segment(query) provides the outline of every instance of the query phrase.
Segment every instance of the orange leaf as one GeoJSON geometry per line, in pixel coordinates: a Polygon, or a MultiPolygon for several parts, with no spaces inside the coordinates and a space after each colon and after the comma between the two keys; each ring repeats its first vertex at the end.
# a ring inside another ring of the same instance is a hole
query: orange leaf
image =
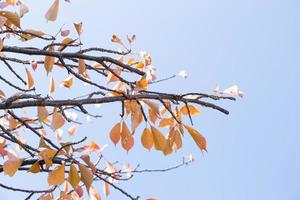
{"type": "Polygon", "coordinates": [[[133,136],[130,132],[125,122],[123,122],[122,127],[121,136],[121,140],[122,146],[127,152],[132,148],[134,144],[134,140],[133,136]]]}
{"type": "Polygon", "coordinates": [[[24,159],[15,158],[11,158],[13,159],[10,159],[5,162],[4,162],[3,166],[3,170],[8,176],[12,177],[16,172],[19,168],[23,162],[24,159]]]}
{"type": "Polygon", "coordinates": [[[41,151],[41,153],[40,151],[38,155],[45,161],[46,166],[47,170],[51,165],[52,167],[52,162],[53,164],[52,159],[53,157],[56,153],[56,151],[52,149],[45,149],[41,151]]]}
{"type": "Polygon", "coordinates": [[[145,74],[141,79],[136,82],[136,86],[139,88],[143,89],[147,89],[148,87],[148,82],[147,77],[145,74]]]}
{"type": "Polygon", "coordinates": [[[20,39],[22,42],[30,40],[36,37],[37,36],[42,36],[46,33],[44,33],[40,31],[30,29],[26,29],[25,28],[24,33],[21,34],[21,38],[20,39]]]}
{"type": "Polygon", "coordinates": [[[84,59],[79,59],[78,73],[82,75],[84,75],[86,71],[86,67],[84,59]]]}
{"type": "Polygon", "coordinates": [[[79,24],[74,23],[74,26],[76,30],[78,35],[80,36],[82,32],[82,22],[78,23],[79,24]]]}
{"type": "Polygon", "coordinates": [[[75,166],[72,164],[70,167],[69,175],[68,180],[70,184],[71,184],[74,189],[76,189],[80,181],[80,178],[77,170],[75,166]]]}
{"type": "MultiPolygon", "coordinates": [[[[47,73],[48,76],[48,73],[52,71],[53,65],[55,61],[54,57],[50,56],[45,56],[44,65],[45,69],[47,73]]],[[[49,52],[53,52],[54,48],[53,50],[53,46],[51,46],[48,50],[49,52]]]]}
{"type": "Polygon", "coordinates": [[[149,128],[145,128],[142,134],[141,138],[141,142],[144,147],[149,150],[152,148],[153,144],[153,136],[151,130],[149,128]]]}
{"type": "Polygon", "coordinates": [[[0,39],[0,52],[3,48],[3,42],[1,38],[0,39]]]}
{"type": "Polygon", "coordinates": [[[40,167],[39,161],[36,161],[28,170],[28,172],[35,173],[41,172],[40,171],[41,168],[40,167]]]}
{"type": "Polygon", "coordinates": [[[48,178],[48,183],[50,186],[53,185],[59,185],[63,183],[65,178],[65,165],[63,164],[57,167],[52,171],[49,173],[48,178]]]}
{"type": "Polygon", "coordinates": [[[68,130],[68,132],[70,136],[74,136],[76,134],[77,130],[77,126],[75,125],[71,126],[68,130]]]}
{"type": "Polygon", "coordinates": [[[26,80],[27,86],[27,88],[30,89],[34,86],[34,80],[32,76],[27,68],[25,68],[26,76],[26,78],[27,82],[26,80]]]}
{"type": "Polygon", "coordinates": [[[109,184],[108,183],[103,181],[103,192],[107,198],[108,195],[109,197],[110,191],[109,184]]]}
{"type": "Polygon", "coordinates": [[[54,2],[45,15],[45,18],[49,21],[55,21],[57,17],[59,6],[59,0],[55,0],[54,2]]]}
{"type": "Polygon", "coordinates": [[[117,43],[121,45],[123,45],[123,44],[122,40],[115,35],[112,35],[111,41],[117,43]]]}
{"type": "Polygon", "coordinates": [[[136,58],[130,58],[127,63],[127,65],[132,65],[134,63],[135,59],[136,58]]]}
{"type": "Polygon", "coordinates": [[[58,111],[57,113],[57,108],[54,108],[53,113],[51,125],[51,128],[54,132],[55,131],[59,128],[63,126],[65,122],[65,120],[62,115],[62,113],[61,115],[58,111]]]}
{"type": "Polygon", "coordinates": [[[61,43],[60,48],[59,46],[58,51],[62,51],[69,45],[76,41],[77,40],[74,40],[71,38],[68,37],[64,39],[63,40],[61,43]]]}
{"type": "Polygon", "coordinates": [[[201,150],[207,151],[206,148],[206,141],[204,137],[203,137],[201,133],[200,133],[196,130],[191,127],[190,127],[186,125],[185,126],[185,127],[190,134],[197,145],[200,149],[201,150]]]}
{"type": "Polygon", "coordinates": [[[118,123],[111,129],[110,134],[110,138],[112,142],[116,145],[119,141],[121,137],[121,132],[120,127],[121,129],[120,123],[118,123]]]}
{"type": "Polygon", "coordinates": [[[109,83],[119,81],[119,79],[120,78],[116,77],[121,75],[122,69],[123,68],[118,67],[112,70],[114,73],[114,74],[112,72],[108,72],[107,78],[106,79],[107,83],[109,83]],[[115,73],[117,76],[114,75],[115,73]]]}
{"type": "Polygon", "coordinates": [[[5,24],[10,27],[11,27],[12,24],[19,28],[20,28],[20,17],[15,13],[7,11],[1,11],[0,14],[0,16],[5,17],[7,19],[5,24]]]}
{"type": "Polygon", "coordinates": [[[151,125],[151,129],[153,136],[154,145],[156,150],[163,151],[166,145],[167,140],[166,139],[164,135],[156,128],[152,126],[151,125]]]}
{"type": "Polygon", "coordinates": [[[88,168],[81,164],[78,164],[79,170],[80,170],[81,178],[80,178],[83,183],[85,184],[87,191],[89,191],[93,181],[93,174],[88,168]]]}
{"type": "Polygon", "coordinates": [[[40,122],[41,120],[41,122],[45,120],[48,116],[49,114],[46,108],[47,107],[42,106],[38,106],[38,118],[40,122]]]}
{"type": "Polygon", "coordinates": [[[49,90],[49,94],[53,93],[55,90],[55,82],[53,77],[51,77],[49,90]]]}
{"type": "Polygon", "coordinates": [[[196,115],[200,114],[200,112],[197,108],[192,105],[188,105],[187,107],[186,105],[182,107],[181,110],[180,110],[183,115],[189,115],[189,111],[190,113],[190,115],[196,115]]]}
{"type": "Polygon", "coordinates": [[[61,84],[61,86],[65,87],[66,88],[70,88],[73,84],[73,76],[71,75],[67,77],[61,84]]]}

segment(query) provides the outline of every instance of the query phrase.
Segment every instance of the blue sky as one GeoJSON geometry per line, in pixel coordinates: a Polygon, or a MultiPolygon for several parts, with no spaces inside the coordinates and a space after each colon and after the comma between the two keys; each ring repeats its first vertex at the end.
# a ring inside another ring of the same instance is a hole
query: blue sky
{"type": "MultiPolygon", "coordinates": [[[[299,99],[300,33],[300,2],[296,0],[223,0],[148,1],[127,0],[119,1],[115,0],[105,1],[94,0],[84,1],[73,0],[70,5],[62,2],[58,20],[55,24],[45,22],[43,16],[52,1],[35,7],[31,1],[27,1],[32,13],[24,17],[24,26],[39,29],[45,29],[54,34],[58,25],[65,24],[70,27],[73,22],[84,21],[84,33],[82,39],[86,46],[118,47],[110,43],[110,35],[115,34],[125,38],[127,34],[137,34],[135,48],[147,50],[152,56],[160,78],[175,74],[184,69],[190,74],[187,80],[177,78],[153,87],[168,92],[188,92],[193,91],[210,92],[213,85],[217,83],[224,88],[236,84],[246,93],[245,97],[235,102],[219,102],[231,112],[229,116],[205,108],[201,109],[203,114],[194,119],[195,125],[205,136],[208,142],[208,153],[202,154],[188,136],[184,140],[184,148],[173,155],[166,157],[154,151],[149,153],[139,145],[127,155],[119,148],[115,149],[119,153],[112,153],[113,158],[126,162],[139,163],[145,168],[157,168],[170,166],[179,163],[184,155],[191,153],[196,157],[196,163],[168,173],[139,175],[129,182],[121,185],[133,194],[141,195],[142,199],[156,197],[161,200],[176,199],[233,200],[283,200],[300,200],[300,161],[299,154],[300,150],[299,121],[300,103],[299,99]]],[[[105,106],[98,111],[105,116],[93,124],[87,125],[84,130],[88,131],[91,138],[95,138],[100,144],[109,143],[107,135],[110,129],[118,121],[117,114],[111,113],[109,107],[105,106]]],[[[13,194],[0,189],[0,193],[4,199],[23,199],[18,193],[13,194]]],[[[27,184],[36,185],[35,179],[27,179],[25,175],[18,175],[18,183],[30,180],[27,184]]],[[[124,199],[115,190],[108,199],[124,199]]],[[[106,152],[115,151],[114,147],[109,147],[106,152]]],[[[3,178],[11,183],[16,182],[11,179],[3,178]]]]}

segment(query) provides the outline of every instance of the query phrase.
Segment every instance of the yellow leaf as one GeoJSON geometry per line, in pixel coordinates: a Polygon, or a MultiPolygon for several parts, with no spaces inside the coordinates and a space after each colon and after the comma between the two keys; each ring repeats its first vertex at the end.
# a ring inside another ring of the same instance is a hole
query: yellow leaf
{"type": "Polygon", "coordinates": [[[76,41],[77,40],[74,40],[71,38],[68,37],[64,39],[63,40],[61,43],[60,48],[59,46],[58,51],[62,51],[69,45],[76,41]]]}
{"type": "Polygon", "coordinates": [[[54,2],[45,15],[45,18],[49,21],[54,21],[56,20],[59,7],[59,0],[55,0],[54,2]]]}
{"type": "Polygon", "coordinates": [[[50,186],[53,185],[59,185],[63,183],[65,178],[65,165],[63,164],[57,167],[52,171],[49,173],[48,178],[48,183],[50,186]]]}
{"type": "Polygon", "coordinates": [[[156,150],[163,151],[166,145],[167,140],[166,139],[164,135],[156,128],[152,126],[151,127],[151,131],[153,135],[153,139],[155,148],[156,150]]]}
{"type": "Polygon", "coordinates": [[[141,142],[144,147],[149,150],[152,148],[153,144],[153,136],[149,128],[145,128],[142,134],[141,138],[141,142]]]}
{"type": "Polygon", "coordinates": [[[77,170],[75,166],[72,164],[70,167],[69,175],[68,180],[70,184],[71,184],[74,189],[76,189],[80,181],[80,178],[77,170]]]}
{"type": "Polygon", "coordinates": [[[63,126],[65,122],[65,120],[62,115],[62,113],[61,115],[58,111],[57,113],[57,108],[54,108],[53,112],[51,125],[51,129],[54,131],[63,126]]]}
{"type": "Polygon", "coordinates": [[[0,14],[0,16],[5,17],[7,19],[6,24],[7,26],[11,27],[12,24],[19,28],[21,28],[20,25],[20,17],[15,13],[14,13],[7,11],[1,11],[0,14]]]}
{"type": "Polygon", "coordinates": [[[80,36],[82,32],[82,22],[78,23],[79,24],[74,23],[74,26],[76,30],[78,35],[80,36]]]}
{"type": "Polygon", "coordinates": [[[89,191],[90,200],[101,200],[101,197],[98,191],[95,187],[92,186],[89,191]]]}
{"type": "Polygon", "coordinates": [[[88,168],[81,164],[78,164],[79,170],[80,170],[81,178],[80,178],[83,183],[85,184],[87,190],[88,192],[92,184],[93,180],[93,174],[88,168]]]}
{"type": "Polygon", "coordinates": [[[200,114],[200,112],[197,108],[192,105],[188,105],[187,107],[186,105],[182,107],[181,110],[180,110],[183,115],[189,115],[189,111],[190,113],[190,115],[196,115],[200,114]]]}
{"type": "Polygon", "coordinates": [[[24,33],[21,34],[20,39],[22,42],[30,40],[38,36],[42,36],[46,34],[44,33],[43,32],[31,29],[26,29],[25,28],[24,33]]]}
{"type": "Polygon", "coordinates": [[[136,86],[139,88],[143,89],[147,89],[148,88],[148,84],[147,77],[145,74],[141,79],[136,82],[136,86]]]}
{"type": "Polygon", "coordinates": [[[25,68],[26,76],[26,78],[27,82],[26,80],[27,86],[27,88],[30,89],[34,86],[34,80],[32,76],[27,68],[25,68]]]}
{"type": "Polygon", "coordinates": [[[6,0],[6,3],[9,5],[15,5],[15,0],[6,0]]]}
{"type": "MultiPolygon", "coordinates": [[[[55,58],[51,56],[45,56],[44,65],[45,69],[47,73],[48,76],[48,73],[52,71],[53,65],[55,61],[55,58]]],[[[53,52],[54,48],[53,50],[53,46],[51,46],[48,50],[49,52],[53,52]]]]}
{"type": "Polygon", "coordinates": [[[71,75],[67,77],[61,84],[61,86],[65,87],[66,88],[70,88],[73,84],[73,76],[71,75]]]}
{"type": "Polygon", "coordinates": [[[84,59],[79,59],[78,73],[82,75],[84,75],[84,74],[86,71],[86,67],[84,59]]]}
{"type": "Polygon", "coordinates": [[[42,106],[38,106],[38,118],[40,122],[41,120],[41,122],[45,120],[48,116],[49,114],[46,108],[47,107],[42,106]]]}
{"type": "Polygon", "coordinates": [[[136,66],[138,69],[143,69],[144,67],[144,66],[143,62],[139,61],[136,66]]]}
{"type": "Polygon", "coordinates": [[[53,77],[51,77],[50,81],[49,94],[53,93],[55,90],[55,82],[53,77]]]}
{"type": "Polygon", "coordinates": [[[35,173],[41,172],[40,171],[41,168],[40,167],[39,161],[36,161],[28,170],[28,172],[35,173]]]}
{"type": "Polygon", "coordinates": [[[110,134],[110,138],[112,142],[116,145],[119,141],[121,137],[121,128],[120,123],[118,123],[111,129],[110,134]]]}
{"type": "Polygon", "coordinates": [[[134,63],[135,59],[136,58],[130,58],[127,63],[127,65],[132,65],[134,63]]]}
{"type": "Polygon", "coordinates": [[[3,168],[4,172],[9,176],[12,177],[16,172],[22,164],[24,159],[14,158],[12,159],[10,159],[5,162],[4,161],[3,168]]]}
{"type": "Polygon", "coordinates": [[[206,148],[206,141],[204,137],[203,137],[201,133],[200,133],[196,130],[191,127],[190,127],[186,125],[185,126],[185,127],[190,134],[197,145],[200,149],[201,150],[207,151],[206,148]]]}

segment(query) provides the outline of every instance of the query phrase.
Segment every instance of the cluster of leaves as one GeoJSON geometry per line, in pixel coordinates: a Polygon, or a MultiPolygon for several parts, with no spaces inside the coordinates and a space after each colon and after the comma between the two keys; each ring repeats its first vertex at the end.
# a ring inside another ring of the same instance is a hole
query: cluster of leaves
{"type": "MultiPolygon", "coordinates": [[[[147,149],[154,149],[167,155],[181,148],[185,129],[201,150],[206,152],[206,140],[200,132],[188,124],[188,119],[193,126],[192,116],[200,114],[199,108],[195,105],[216,109],[228,115],[227,110],[205,100],[218,100],[225,99],[234,100],[233,96],[225,96],[224,94],[238,95],[242,94],[236,86],[222,93],[216,89],[216,95],[211,95],[200,93],[172,94],[154,91],[150,90],[152,84],[161,82],[156,77],[156,69],[152,63],[152,57],[145,51],[135,52],[131,48],[135,39],[135,35],[127,37],[126,43],[116,35],[112,36],[111,41],[117,44],[121,50],[116,51],[97,47],[85,48],[81,40],[83,23],[74,23],[75,38],[69,37],[70,30],[60,28],[58,34],[53,36],[36,29],[21,29],[21,19],[29,10],[27,6],[19,0],[7,0],[0,3],[0,8],[19,7],[19,13],[8,11],[0,11],[0,34],[5,36],[0,39],[1,62],[10,71],[12,76],[24,84],[25,88],[19,86],[7,78],[0,76],[0,80],[6,84],[9,89],[5,89],[1,86],[0,95],[1,99],[0,109],[3,113],[0,117],[0,154],[5,161],[0,166],[0,171],[12,177],[18,171],[26,171],[34,174],[48,173],[48,182],[49,188],[45,190],[29,190],[10,187],[0,183],[1,187],[16,191],[29,193],[28,199],[38,193],[41,200],[54,199],[56,189],[60,188],[59,199],[80,199],[84,194],[83,186],[92,199],[101,199],[98,189],[92,185],[94,181],[101,181],[103,185],[103,192],[105,196],[109,196],[111,187],[119,191],[131,199],[137,199],[115,184],[120,181],[129,180],[135,173],[144,171],[124,165],[122,169],[117,167],[103,155],[102,150],[96,142],[92,141],[87,145],[83,145],[88,138],[73,142],[72,136],[76,135],[78,125],[83,124],[78,119],[78,114],[86,115],[95,118],[100,117],[87,110],[86,106],[92,104],[96,105],[117,102],[121,102],[120,121],[114,125],[109,133],[111,141],[114,145],[121,143],[122,148],[127,152],[134,146],[138,128],[144,121],[145,127],[140,135],[141,144],[147,149]],[[66,78],[60,82],[60,88],[67,90],[73,87],[75,79],[93,88],[93,92],[86,94],[78,93],[76,97],[56,100],[54,95],[57,88],[55,70],[67,72],[66,78]],[[49,90],[37,91],[36,70],[43,67],[45,72],[50,77],[49,90]],[[45,45],[41,47],[19,47],[6,45],[6,40],[15,40],[16,37],[23,43],[34,39],[45,45]],[[63,142],[62,131],[68,125],[70,139],[63,142]],[[25,109],[30,108],[34,116],[19,112],[20,108],[25,109]],[[23,72],[18,71],[12,64],[21,64],[25,67],[23,72]],[[20,135],[23,130],[32,134],[25,137],[20,135]],[[168,128],[168,134],[162,134],[161,128],[168,128]],[[52,138],[49,132],[56,133],[56,139],[52,138]],[[15,144],[17,148],[12,148],[11,144],[15,144]],[[27,142],[29,136],[31,142],[27,142]],[[105,54],[100,56],[96,53],[105,54]]],[[[44,16],[49,21],[56,21],[60,0],[55,0],[44,16]]]]}

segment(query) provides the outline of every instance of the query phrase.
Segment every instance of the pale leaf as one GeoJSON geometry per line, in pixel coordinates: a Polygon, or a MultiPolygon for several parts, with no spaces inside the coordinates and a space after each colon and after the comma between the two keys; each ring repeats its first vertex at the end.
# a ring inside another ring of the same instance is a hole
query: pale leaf
{"type": "Polygon", "coordinates": [[[45,15],[45,18],[49,21],[55,21],[57,17],[59,6],[59,0],[55,0],[54,2],[45,15]]]}
{"type": "Polygon", "coordinates": [[[48,183],[50,186],[53,185],[59,185],[63,183],[65,178],[65,165],[63,164],[57,167],[52,171],[49,173],[48,178],[48,183]]]}
{"type": "Polygon", "coordinates": [[[34,80],[32,76],[27,68],[25,68],[26,76],[26,78],[27,88],[30,89],[34,86],[34,80]]]}

